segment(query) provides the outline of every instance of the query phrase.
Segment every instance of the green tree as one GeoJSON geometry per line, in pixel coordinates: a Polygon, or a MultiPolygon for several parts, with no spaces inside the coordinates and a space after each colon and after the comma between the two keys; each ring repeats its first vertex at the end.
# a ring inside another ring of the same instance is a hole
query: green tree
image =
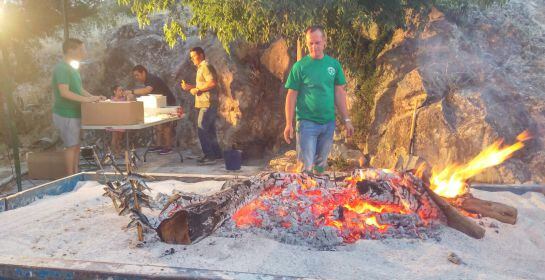
{"type": "Polygon", "coordinates": [[[171,18],[165,25],[165,33],[167,41],[173,46],[178,38],[167,34],[175,34],[184,40],[185,36],[183,29],[186,25],[196,26],[202,34],[209,31],[215,33],[227,50],[230,43],[238,39],[242,39],[254,43],[266,43],[279,36],[289,39],[298,38],[304,28],[312,24],[321,24],[327,28],[331,41],[342,44],[334,49],[343,50],[345,44],[354,47],[358,42],[362,28],[367,27],[371,24],[376,24],[383,29],[390,29],[403,26],[407,16],[434,6],[453,11],[464,11],[474,5],[487,6],[494,3],[503,3],[507,0],[395,0],[375,1],[363,0],[357,1],[341,0],[192,0],[118,0],[119,4],[130,6],[132,11],[137,17],[141,25],[146,25],[150,23],[149,15],[158,12],[169,11],[171,18]],[[177,16],[183,11],[185,6],[191,10],[192,16],[188,22],[184,22],[177,16]]]}
{"type": "Polygon", "coordinates": [[[404,28],[408,17],[425,12],[433,6],[453,14],[462,14],[474,5],[486,6],[496,3],[503,4],[508,0],[384,0],[378,1],[364,0],[196,0],[118,0],[118,4],[130,6],[132,11],[136,15],[142,27],[150,23],[150,15],[157,12],[168,11],[169,18],[164,25],[165,40],[173,47],[178,39],[185,39],[184,29],[188,26],[196,26],[201,35],[210,32],[216,35],[228,52],[230,43],[241,39],[252,43],[263,44],[282,36],[292,43],[303,36],[302,31],[309,25],[319,24],[325,27],[329,43],[328,52],[339,59],[356,80],[356,93],[359,110],[355,114],[357,129],[361,134],[365,134],[368,121],[368,113],[373,101],[375,80],[375,59],[389,39],[394,28],[404,28]],[[379,33],[371,38],[364,31],[376,26],[379,33]],[[189,8],[191,14],[188,21],[184,21],[185,8],[189,8]]]}

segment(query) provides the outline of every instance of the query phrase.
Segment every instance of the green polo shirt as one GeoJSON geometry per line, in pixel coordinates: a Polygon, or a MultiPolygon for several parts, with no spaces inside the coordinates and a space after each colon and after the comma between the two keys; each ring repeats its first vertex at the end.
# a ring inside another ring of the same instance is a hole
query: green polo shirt
{"type": "Polygon", "coordinates": [[[299,61],[294,64],[291,70],[284,88],[298,91],[296,110],[296,120],[309,120],[320,124],[324,124],[335,120],[335,101],[334,90],[336,85],[346,85],[346,79],[339,61],[327,55],[320,59],[313,59],[307,55],[299,61]]]}
{"type": "Polygon", "coordinates": [[[69,86],[69,90],[74,93],[79,95],[83,95],[82,80],[79,72],[64,61],[60,61],[54,68],[53,71],[52,84],[54,95],[53,113],[66,118],[81,118],[81,107],[80,103],[62,97],[58,85],[61,84],[66,84],[69,86]]]}

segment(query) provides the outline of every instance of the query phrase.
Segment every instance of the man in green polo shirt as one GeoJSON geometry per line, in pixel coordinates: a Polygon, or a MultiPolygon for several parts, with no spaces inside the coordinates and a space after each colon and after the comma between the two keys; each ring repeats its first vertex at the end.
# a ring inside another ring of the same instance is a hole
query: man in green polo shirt
{"type": "Polygon", "coordinates": [[[83,88],[80,74],[78,70],[80,61],[86,57],[86,51],[83,42],[77,39],[69,39],[63,43],[63,60],[56,64],[53,70],[52,84],[54,97],[53,112],[53,121],[59,132],[65,148],[65,154],[66,170],[68,174],[73,174],[78,173],[80,153],[81,108],[80,104],[84,102],[93,102],[105,99],[103,96],[95,96],[91,94],[83,88]]]}
{"type": "Polygon", "coordinates": [[[335,106],[336,106],[344,122],[348,138],[353,134],[354,129],[349,118],[346,102],[346,93],[345,88],[346,80],[340,62],[324,53],[327,38],[323,28],[319,26],[311,26],[305,30],[306,44],[310,53],[293,65],[285,85],[288,90],[285,107],[286,123],[284,131],[284,138],[288,144],[294,136],[293,119],[295,110],[296,115],[297,127],[296,131],[298,160],[303,164],[303,171],[321,173],[327,168],[327,160],[333,141],[335,126],[335,106]]]}

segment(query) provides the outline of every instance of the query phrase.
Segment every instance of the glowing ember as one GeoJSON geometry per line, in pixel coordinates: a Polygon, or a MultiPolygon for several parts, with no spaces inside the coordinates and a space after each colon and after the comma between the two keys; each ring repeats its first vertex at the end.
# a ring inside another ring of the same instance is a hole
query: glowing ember
{"type": "Polygon", "coordinates": [[[517,136],[518,143],[508,146],[503,146],[503,140],[498,140],[486,148],[467,164],[461,166],[454,164],[448,166],[440,172],[433,172],[430,181],[432,190],[440,196],[448,198],[453,198],[464,194],[468,192],[467,186],[465,182],[470,178],[480,173],[485,169],[494,166],[499,165],[507,159],[511,157],[513,153],[524,147],[523,142],[531,138],[530,134],[526,131],[525,131],[517,136]]]}
{"type": "Polygon", "coordinates": [[[380,238],[400,233],[398,237],[420,237],[431,225],[433,220],[439,220],[441,214],[422,188],[421,181],[411,174],[377,169],[356,170],[355,176],[336,183],[324,178],[313,178],[304,174],[292,174],[276,173],[274,182],[257,198],[237,211],[233,216],[233,220],[237,227],[246,229],[253,228],[263,229],[267,232],[281,231],[306,239],[331,239],[333,244],[343,242],[351,243],[363,238],[380,238]]]}
{"type": "Polygon", "coordinates": [[[265,210],[261,200],[255,200],[248,204],[233,215],[233,219],[236,221],[236,225],[239,227],[246,227],[253,224],[254,225],[261,225],[262,220],[255,216],[251,214],[258,209],[263,210],[265,210]]]}

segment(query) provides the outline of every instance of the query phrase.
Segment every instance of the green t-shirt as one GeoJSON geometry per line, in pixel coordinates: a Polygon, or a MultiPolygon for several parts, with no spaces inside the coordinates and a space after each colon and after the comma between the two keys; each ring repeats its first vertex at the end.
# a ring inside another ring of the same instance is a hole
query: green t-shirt
{"type": "Polygon", "coordinates": [[[61,61],[54,67],[53,72],[52,84],[54,95],[53,113],[57,114],[60,116],[68,118],[81,118],[81,107],[80,103],[65,98],[61,96],[58,86],[60,84],[66,84],[69,86],[69,90],[75,94],[82,95],[82,80],[79,72],[64,61],[61,61]]]}
{"type": "Polygon", "coordinates": [[[321,59],[313,59],[307,55],[299,61],[295,63],[291,70],[284,88],[298,91],[296,110],[296,120],[309,120],[317,123],[324,124],[335,120],[335,104],[334,89],[336,85],[343,85],[347,83],[340,62],[332,57],[326,55],[321,59]]]}

